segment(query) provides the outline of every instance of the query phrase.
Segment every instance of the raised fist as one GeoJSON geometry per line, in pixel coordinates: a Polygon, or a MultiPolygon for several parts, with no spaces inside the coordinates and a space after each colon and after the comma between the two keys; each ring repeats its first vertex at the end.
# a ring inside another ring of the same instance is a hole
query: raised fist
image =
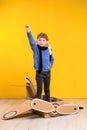
{"type": "Polygon", "coordinates": [[[30,25],[28,24],[24,27],[26,27],[27,32],[30,32],[30,25]]]}

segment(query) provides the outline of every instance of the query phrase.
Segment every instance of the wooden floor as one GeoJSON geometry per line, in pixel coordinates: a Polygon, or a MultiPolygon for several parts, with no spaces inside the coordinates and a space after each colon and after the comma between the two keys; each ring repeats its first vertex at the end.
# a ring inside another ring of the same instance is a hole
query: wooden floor
{"type": "Polygon", "coordinates": [[[3,120],[1,119],[2,115],[12,108],[13,107],[17,105],[18,105],[24,101],[24,99],[0,99],[0,130],[87,130],[87,99],[65,99],[63,100],[67,103],[74,103],[84,107],[85,108],[78,113],[79,114],[72,115],[62,116],[47,118],[43,118],[37,115],[33,115],[29,114],[28,113],[13,119],[9,120],[3,120]]]}

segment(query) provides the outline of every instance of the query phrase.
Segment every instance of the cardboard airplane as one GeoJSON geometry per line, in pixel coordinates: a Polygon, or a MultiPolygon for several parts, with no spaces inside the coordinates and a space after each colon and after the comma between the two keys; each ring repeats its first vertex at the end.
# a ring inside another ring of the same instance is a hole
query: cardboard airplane
{"type": "Polygon", "coordinates": [[[24,102],[17,106],[13,108],[11,108],[13,109],[5,113],[2,117],[3,120],[6,120],[11,119],[17,116],[30,111],[33,113],[35,113],[45,118],[49,117],[53,117],[63,115],[67,115],[74,114],[78,113],[80,109],[83,109],[83,107],[78,106],[80,105],[74,104],[68,104],[64,103],[62,99],[60,99],[53,97],[50,98],[50,100],[52,101],[48,102],[44,100],[44,96],[42,96],[42,99],[35,98],[35,94],[36,95],[35,89],[33,84],[28,76],[26,76],[26,100],[24,102]]]}

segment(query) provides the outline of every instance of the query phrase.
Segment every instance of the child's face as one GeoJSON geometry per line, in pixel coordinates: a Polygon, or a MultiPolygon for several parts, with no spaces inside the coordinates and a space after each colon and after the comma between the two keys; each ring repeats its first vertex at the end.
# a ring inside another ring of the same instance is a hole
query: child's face
{"type": "Polygon", "coordinates": [[[40,46],[44,47],[48,45],[48,43],[46,39],[44,38],[38,38],[37,40],[37,44],[40,46]]]}

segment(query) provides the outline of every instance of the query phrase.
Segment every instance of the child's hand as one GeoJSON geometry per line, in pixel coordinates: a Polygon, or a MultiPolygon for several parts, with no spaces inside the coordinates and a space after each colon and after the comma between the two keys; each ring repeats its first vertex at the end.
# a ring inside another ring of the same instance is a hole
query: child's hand
{"type": "Polygon", "coordinates": [[[24,27],[26,27],[27,32],[30,32],[30,25],[28,24],[24,27]]]}

